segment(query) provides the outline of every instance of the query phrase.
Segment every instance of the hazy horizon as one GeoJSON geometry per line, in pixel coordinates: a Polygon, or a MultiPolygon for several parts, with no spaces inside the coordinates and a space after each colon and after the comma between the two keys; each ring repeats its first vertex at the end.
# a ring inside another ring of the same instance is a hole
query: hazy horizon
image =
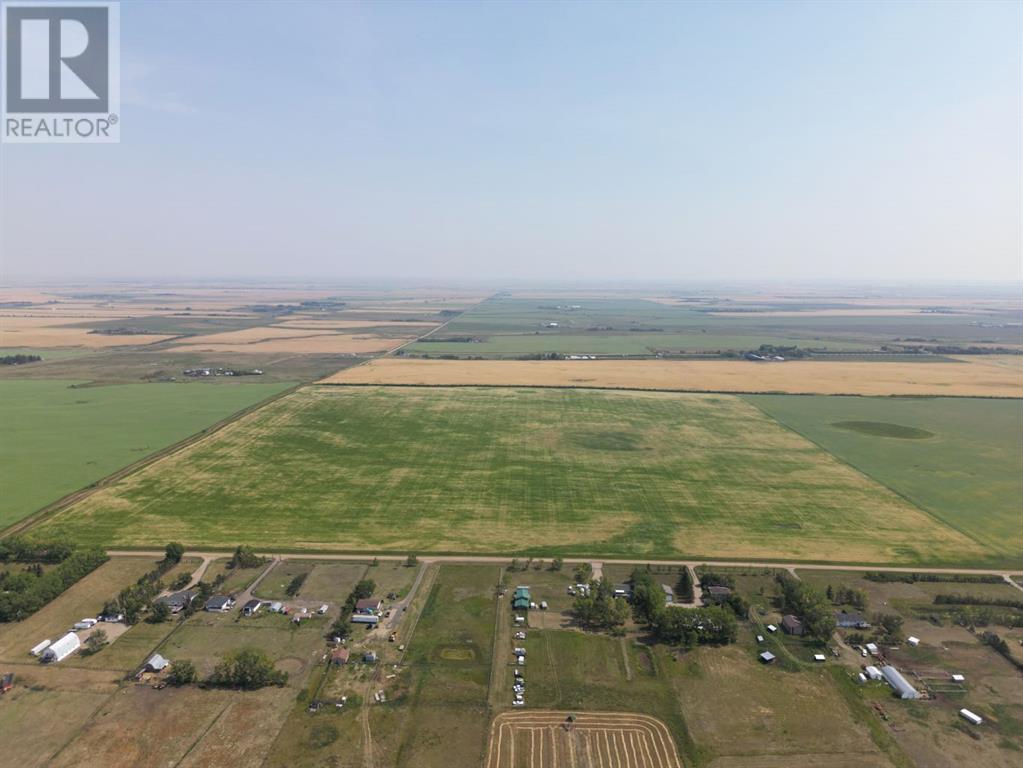
{"type": "Polygon", "coordinates": [[[0,281],[261,281],[529,283],[819,283],[1016,284],[1023,276],[1021,3],[885,3],[573,4],[124,2],[121,7],[122,141],[114,145],[0,145],[0,281]]]}

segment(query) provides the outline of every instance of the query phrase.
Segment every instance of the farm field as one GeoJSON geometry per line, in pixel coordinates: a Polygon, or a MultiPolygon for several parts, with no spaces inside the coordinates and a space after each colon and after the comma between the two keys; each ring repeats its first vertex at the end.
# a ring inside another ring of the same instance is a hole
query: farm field
{"type": "Polygon", "coordinates": [[[792,360],[781,363],[760,363],[743,360],[576,360],[526,361],[466,360],[462,361],[383,358],[338,372],[322,381],[327,384],[472,385],[647,389],[749,393],[772,392],[798,394],[905,395],[933,395],[1023,397],[1023,357],[992,356],[943,362],[792,360]]]}
{"type": "Polygon", "coordinates": [[[12,381],[4,380],[0,382],[0,417],[4,425],[4,440],[0,441],[0,528],[12,524],[42,507],[117,470],[201,430],[286,388],[284,383],[176,384],[145,384],[76,388],[76,382],[59,380],[12,381]]]}
{"type": "Polygon", "coordinates": [[[748,400],[773,417],[983,545],[990,551],[1011,557],[1023,551],[1022,501],[1023,497],[1023,401],[1017,400],[750,396],[748,400]]]}
{"type": "Polygon", "coordinates": [[[878,303],[864,303],[846,298],[805,295],[797,299],[691,296],[674,301],[655,300],[634,292],[620,291],[601,294],[588,293],[563,295],[515,292],[493,296],[450,323],[429,342],[416,342],[404,351],[413,355],[507,358],[551,353],[650,356],[657,353],[743,352],[765,344],[835,352],[877,350],[884,346],[978,345],[1022,347],[1019,306],[1010,301],[988,306],[983,301],[956,303],[954,311],[893,299],[878,303]]]}
{"type": "Polygon", "coordinates": [[[990,551],[855,471],[737,397],[688,394],[552,390],[352,388],[310,387],[296,392],[229,425],[215,435],[127,477],[41,522],[40,533],[69,535],[83,541],[118,546],[158,545],[171,539],[194,545],[233,547],[241,530],[252,545],[274,548],[506,553],[770,558],[915,563],[986,561],[990,551]]]}

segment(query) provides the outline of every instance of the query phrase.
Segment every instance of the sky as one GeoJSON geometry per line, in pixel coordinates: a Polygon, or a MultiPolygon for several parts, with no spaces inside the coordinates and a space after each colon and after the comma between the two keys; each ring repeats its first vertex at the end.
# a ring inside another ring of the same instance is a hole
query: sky
{"type": "Polygon", "coordinates": [[[121,143],[106,145],[0,145],[0,279],[273,278],[610,281],[739,279],[1020,280],[1022,276],[1023,2],[618,3],[602,2],[262,2],[125,0],[121,5],[121,143]]]}

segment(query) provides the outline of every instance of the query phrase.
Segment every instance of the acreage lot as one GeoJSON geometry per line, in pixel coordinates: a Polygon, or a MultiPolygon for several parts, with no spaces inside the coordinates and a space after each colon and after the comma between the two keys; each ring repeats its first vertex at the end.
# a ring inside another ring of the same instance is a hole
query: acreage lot
{"type": "Polygon", "coordinates": [[[470,360],[457,361],[384,358],[339,372],[320,382],[330,384],[488,385],[612,388],[754,393],[885,395],[933,395],[1023,397],[1023,357],[994,356],[990,358],[964,358],[951,362],[860,361],[787,361],[783,363],[761,363],[742,360],[570,360],[530,361],[470,360]]]}
{"type": "Polygon", "coordinates": [[[566,554],[771,558],[906,563],[980,561],[988,552],[980,544],[942,524],[736,397],[686,394],[525,389],[355,388],[309,387],[239,420],[209,437],[103,489],[40,524],[46,535],[61,533],[88,542],[125,546],[181,541],[189,545],[232,547],[242,530],[248,543],[265,547],[393,551],[526,552],[537,555],[566,554]]]}
{"type": "Polygon", "coordinates": [[[142,384],[76,388],[73,381],[5,381],[0,381],[0,419],[4,432],[0,445],[0,529],[15,522],[55,500],[194,433],[285,388],[285,384],[236,383],[226,384],[142,384]]]}
{"type": "Polygon", "coordinates": [[[751,396],[747,399],[776,419],[901,494],[994,552],[1022,563],[1023,548],[1023,401],[1011,400],[751,396]]]}

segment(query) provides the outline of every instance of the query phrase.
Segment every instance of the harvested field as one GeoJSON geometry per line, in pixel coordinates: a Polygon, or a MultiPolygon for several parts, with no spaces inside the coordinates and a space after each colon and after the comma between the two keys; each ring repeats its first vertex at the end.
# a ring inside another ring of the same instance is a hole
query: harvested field
{"type": "Polygon", "coordinates": [[[243,529],[248,543],[262,547],[385,551],[512,552],[540,555],[742,557],[848,561],[873,563],[978,562],[989,554],[983,546],[939,522],[736,397],[698,394],[491,388],[306,387],[238,420],[218,432],[95,493],[42,522],[39,531],[107,545],[160,545],[175,539],[189,545],[233,547],[243,529]]]}
{"type": "Polygon", "coordinates": [[[782,363],[758,363],[746,361],[585,360],[577,361],[462,361],[385,358],[336,373],[320,383],[337,384],[477,385],[579,387],[758,393],[893,395],[934,395],[1023,397],[1023,356],[999,359],[997,363],[987,358],[964,358],[959,362],[941,363],[793,361],[782,363]]]}
{"type": "MultiPolygon", "coordinates": [[[[170,338],[165,335],[110,335],[90,333],[87,328],[65,327],[70,323],[80,322],[82,317],[69,317],[1,316],[0,321],[0,347],[33,347],[37,348],[58,347],[78,347],[101,348],[120,346],[148,344],[170,338]]],[[[125,325],[131,324],[127,319],[125,325]]]]}
{"type": "Polygon", "coordinates": [[[521,711],[500,713],[492,722],[486,768],[682,768],[672,738],[664,723],[649,716],[632,713],[578,713],[543,711],[521,711]],[[573,722],[567,722],[571,714],[573,722]]]}
{"type": "MultiPolygon", "coordinates": [[[[267,338],[246,343],[240,342],[211,343],[204,339],[174,346],[174,350],[184,352],[264,353],[325,354],[363,354],[387,351],[413,339],[415,336],[393,337],[383,337],[370,334],[357,335],[351,334],[335,334],[328,331],[307,331],[299,332],[286,330],[287,338],[267,338]]],[[[269,329],[261,328],[252,330],[265,334],[269,329]]]]}

